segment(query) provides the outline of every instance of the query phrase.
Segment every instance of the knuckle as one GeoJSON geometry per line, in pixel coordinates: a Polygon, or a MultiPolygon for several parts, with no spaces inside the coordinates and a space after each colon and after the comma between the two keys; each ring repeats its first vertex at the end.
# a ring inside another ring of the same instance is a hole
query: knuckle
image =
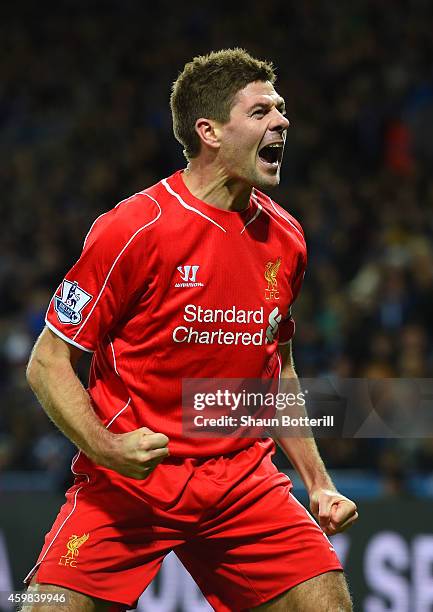
{"type": "Polygon", "coordinates": [[[148,451],[150,448],[150,441],[146,439],[145,439],[143,440],[142,440],[140,445],[140,449],[144,451],[148,451]]]}
{"type": "Polygon", "coordinates": [[[163,434],[159,433],[161,434],[157,434],[155,442],[161,447],[165,447],[168,443],[168,437],[163,434]]]}

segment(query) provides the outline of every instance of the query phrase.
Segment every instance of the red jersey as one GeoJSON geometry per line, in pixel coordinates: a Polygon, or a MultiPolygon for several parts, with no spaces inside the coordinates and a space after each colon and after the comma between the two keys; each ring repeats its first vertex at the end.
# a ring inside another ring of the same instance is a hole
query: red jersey
{"type": "Polygon", "coordinates": [[[221,210],[194,197],[186,187],[180,171],[149,188],[123,201],[95,221],[86,237],[80,258],[67,274],[49,305],[46,322],[51,330],[69,343],[93,354],[88,390],[96,413],[107,428],[117,434],[145,426],[168,436],[171,456],[204,457],[236,451],[252,443],[248,438],[191,439],[182,435],[182,378],[278,378],[281,366],[277,344],[289,342],[295,327],[289,310],[300,289],[306,264],[306,248],[302,230],[298,222],[266,195],[253,188],[248,208],[239,212],[221,210]]]}

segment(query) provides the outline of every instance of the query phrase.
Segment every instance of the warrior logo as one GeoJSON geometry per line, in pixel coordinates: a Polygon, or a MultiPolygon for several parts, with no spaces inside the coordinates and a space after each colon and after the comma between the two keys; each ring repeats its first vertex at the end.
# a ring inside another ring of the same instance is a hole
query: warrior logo
{"type": "Polygon", "coordinates": [[[79,554],[79,548],[90,538],[88,533],[81,536],[74,535],[70,536],[66,546],[67,546],[67,552],[64,556],[60,557],[59,565],[62,565],[72,567],[76,567],[77,563],[76,559],[79,554]]]}
{"type": "Polygon", "coordinates": [[[70,323],[76,325],[81,321],[82,317],[81,312],[87,303],[92,299],[92,295],[89,294],[80,287],[78,285],[76,281],[72,281],[64,280],[61,287],[61,297],[55,295],[54,302],[54,307],[57,313],[59,320],[63,323],[70,323]]]}
{"type": "Polygon", "coordinates": [[[196,278],[200,265],[186,265],[182,266],[178,266],[177,269],[183,282],[177,282],[174,287],[202,287],[205,285],[201,282],[197,282],[196,278]]]}
{"type": "Polygon", "coordinates": [[[281,257],[279,256],[275,262],[270,261],[266,264],[265,269],[264,276],[269,286],[265,290],[265,299],[268,300],[274,299],[278,301],[279,297],[278,284],[276,279],[281,263],[281,257]]]}

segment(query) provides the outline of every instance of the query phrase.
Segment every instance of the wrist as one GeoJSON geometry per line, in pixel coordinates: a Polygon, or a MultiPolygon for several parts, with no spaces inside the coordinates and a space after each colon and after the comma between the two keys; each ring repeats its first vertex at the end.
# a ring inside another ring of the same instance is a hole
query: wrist
{"type": "Polygon", "coordinates": [[[327,474],[315,479],[310,483],[306,484],[307,491],[309,496],[310,496],[316,491],[320,489],[324,490],[328,490],[336,492],[337,490],[330,476],[327,474]]]}
{"type": "Polygon", "coordinates": [[[115,441],[117,437],[116,435],[104,429],[91,440],[87,440],[83,450],[88,457],[96,464],[107,467],[110,463],[110,459],[115,453],[115,441]]]}

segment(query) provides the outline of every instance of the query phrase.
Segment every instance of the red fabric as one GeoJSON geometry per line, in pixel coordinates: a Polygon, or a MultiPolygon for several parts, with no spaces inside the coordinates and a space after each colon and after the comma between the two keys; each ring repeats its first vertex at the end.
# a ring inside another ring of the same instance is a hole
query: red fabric
{"type": "Polygon", "coordinates": [[[156,574],[166,554],[173,549],[196,581],[211,605],[219,612],[235,612],[259,605],[301,582],[327,571],[342,569],[338,559],[326,536],[290,492],[292,486],[288,478],[277,470],[271,461],[272,447],[268,441],[256,441],[252,446],[229,456],[222,456],[209,459],[170,459],[161,464],[149,478],[141,483],[116,475],[114,485],[109,471],[96,468],[84,475],[79,461],[75,462],[74,471],[81,472],[74,485],[67,493],[67,500],[45,540],[45,544],[38,561],[37,582],[56,584],[106,600],[132,606],[156,574]],[[73,563],[65,563],[68,542],[73,534],[78,537],[89,535],[79,547],[73,563]]]}
{"type": "Polygon", "coordinates": [[[113,432],[118,433],[144,426],[169,436],[171,454],[178,456],[210,456],[243,448],[252,441],[230,437],[204,441],[183,437],[181,423],[181,378],[278,378],[277,342],[288,342],[295,330],[289,309],[299,291],[306,263],[306,250],[302,230],[296,220],[264,194],[254,189],[248,208],[242,212],[223,211],[198,200],[186,188],[180,171],[166,180],[124,201],[96,221],[88,235],[81,257],[68,273],[49,306],[46,321],[53,331],[86,350],[94,351],[89,388],[96,413],[113,432]],[[277,264],[274,286],[265,279],[266,268],[277,264]]]}

